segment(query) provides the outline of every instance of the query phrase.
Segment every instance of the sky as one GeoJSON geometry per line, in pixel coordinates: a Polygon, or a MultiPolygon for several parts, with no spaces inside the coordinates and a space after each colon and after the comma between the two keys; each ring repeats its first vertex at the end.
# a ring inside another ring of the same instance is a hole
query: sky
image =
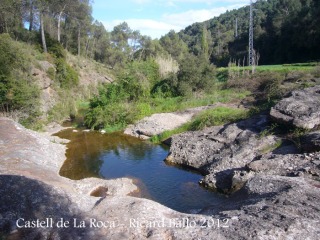
{"type": "Polygon", "coordinates": [[[177,32],[196,22],[202,22],[204,21],[220,15],[228,10],[236,9],[249,4],[250,0],[167,0],[94,0],[92,5],[93,9],[93,18],[103,23],[108,31],[112,31],[113,27],[123,22],[127,22],[129,26],[132,30],[139,30],[142,35],[148,35],[154,39],[159,38],[167,33],[171,30],[175,30],[177,32]]]}

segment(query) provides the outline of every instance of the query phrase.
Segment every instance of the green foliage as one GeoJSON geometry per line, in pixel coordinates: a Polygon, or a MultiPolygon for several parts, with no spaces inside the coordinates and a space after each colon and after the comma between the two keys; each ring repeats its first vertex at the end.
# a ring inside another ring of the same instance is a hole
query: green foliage
{"type": "Polygon", "coordinates": [[[66,59],[66,52],[61,44],[57,41],[49,37],[47,37],[46,40],[47,40],[47,44],[48,52],[52,54],[55,58],[59,58],[66,59]]]}
{"type": "Polygon", "coordinates": [[[260,151],[261,154],[266,154],[273,151],[281,146],[283,142],[282,141],[280,138],[277,142],[271,145],[268,145],[262,148],[260,151]]]}
{"type": "Polygon", "coordinates": [[[129,101],[136,101],[136,100],[149,98],[150,96],[151,89],[154,84],[159,81],[159,70],[158,66],[154,60],[147,60],[149,61],[137,62],[135,61],[128,64],[126,68],[120,73],[118,77],[119,83],[124,91],[124,92],[128,93],[129,101]]]}
{"type": "Polygon", "coordinates": [[[152,136],[150,139],[150,141],[156,144],[162,143],[163,142],[168,139],[172,136],[176,134],[179,134],[184,132],[189,131],[190,125],[190,123],[187,123],[175,129],[171,130],[164,131],[164,132],[158,135],[152,136]]]}
{"type": "Polygon", "coordinates": [[[157,82],[159,77],[157,64],[152,60],[144,62],[133,62],[126,67],[118,76],[118,81],[115,83],[106,85],[100,88],[98,95],[91,99],[90,104],[90,109],[86,115],[85,120],[86,125],[92,128],[111,128],[117,124],[117,129],[121,128],[132,122],[140,116],[144,116],[149,113],[148,106],[143,102],[150,98],[151,86],[154,82],[157,82]]]}
{"type": "Polygon", "coordinates": [[[47,75],[51,80],[55,80],[56,76],[56,69],[52,67],[49,67],[47,71],[46,70],[47,75]]]}
{"type": "Polygon", "coordinates": [[[176,74],[172,73],[171,73],[164,79],[160,81],[154,85],[151,91],[153,97],[158,98],[168,98],[178,96],[178,78],[176,74]]]}
{"type": "Polygon", "coordinates": [[[269,127],[265,129],[261,132],[260,131],[259,138],[260,139],[261,139],[267,136],[273,135],[275,131],[279,126],[279,125],[275,123],[273,124],[269,127]]]}
{"type": "Polygon", "coordinates": [[[62,88],[69,89],[73,87],[78,85],[79,81],[79,77],[77,72],[69,65],[68,65],[64,59],[60,58],[59,58],[55,60],[56,70],[56,78],[62,88]]]}
{"type": "Polygon", "coordinates": [[[195,117],[190,125],[189,129],[192,130],[199,130],[203,129],[207,127],[225,124],[225,123],[234,122],[245,118],[248,117],[248,111],[244,109],[238,109],[222,107],[219,107],[212,109],[201,112],[200,114],[195,117]]]}
{"type": "Polygon", "coordinates": [[[111,103],[106,106],[100,106],[89,110],[85,117],[85,124],[90,127],[94,129],[99,129],[103,128],[110,131],[111,129],[116,130],[120,130],[132,122],[134,112],[131,109],[129,104],[121,103],[111,103]]]}
{"type": "Polygon", "coordinates": [[[75,100],[74,99],[76,98],[74,93],[70,90],[60,90],[58,94],[59,94],[59,98],[63,100],[58,102],[54,105],[54,106],[48,113],[48,118],[49,122],[52,121],[62,122],[63,121],[68,117],[75,116],[77,112],[77,104],[75,100]]]}
{"type": "Polygon", "coordinates": [[[311,131],[308,129],[296,127],[292,127],[294,128],[289,129],[288,139],[294,143],[297,148],[301,150],[301,138],[304,134],[305,135],[311,131]]]}
{"type": "Polygon", "coordinates": [[[22,116],[20,121],[26,125],[32,125],[35,120],[39,117],[39,102],[40,92],[38,87],[33,82],[29,75],[30,67],[30,59],[26,51],[24,45],[14,41],[6,34],[1,34],[0,37],[0,111],[5,112],[20,111],[22,116]]]}
{"type": "Polygon", "coordinates": [[[188,131],[194,131],[201,130],[207,127],[216,126],[238,121],[244,119],[248,116],[248,111],[244,109],[238,109],[222,107],[218,107],[216,108],[207,110],[202,112],[194,117],[190,122],[185,124],[180,127],[173,130],[163,132],[162,134],[152,137],[151,141],[155,143],[160,143],[167,139],[173,135],[188,131]]]}
{"type": "Polygon", "coordinates": [[[171,55],[174,59],[179,61],[180,60],[184,59],[184,58],[188,53],[188,48],[186,44],[174,30],[171,30],[169,33],[164,36],[160,38],[160,43],[161,45],[169,55],[171,55]]]}
{"type": "Polygon", "coordinates": [[[186,96],[190,96],[191,93],[201,91],[211,92],[213,90],[215,82],[215,68],[207,62],[206,58],[200,57],[196,57],[193,55],[188,55],[188,57],[183,60],[180,65],[180,69],[178,73],[178,79],[177,90],[179,95],[186,96]]]}
{"type": "MultiPolygon", "coordinates": [[[[259,64],[269,64],[286,63],[303,62],[313,60],[320,60],[320,54],[319,46],[320,38],[320,32],[319,7],[318,0],[259,0],[254,2],[254,42],[255,48],[260,55],[259,64]]],[[[202,23],[195,23],[187,27],[179,33],[179,37],[188,45],[189,51],[198,56],[206,50],[205,33],[212,39],[206,42],[214,44],[209,45],[208,51],[211,62],[218,66],[227,66],[230,59],[235,59],[243,64],[247,65],[248,30],[249,26],[248,15],[249,17],[249,5],[235,10],[229,11],[202,23]],[[238,19],[238,37],[235,36],[235,20],[238,19]]]]}

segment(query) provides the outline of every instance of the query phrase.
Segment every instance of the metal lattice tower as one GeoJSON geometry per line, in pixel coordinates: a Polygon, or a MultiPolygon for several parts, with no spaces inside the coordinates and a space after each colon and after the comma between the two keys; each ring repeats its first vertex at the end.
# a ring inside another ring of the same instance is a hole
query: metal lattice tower
{"type": "Polygon", "coordinates": [[[253,5],[252,0],[250,0],[250,14],[249,31],[249,46],[248,61],[248,65],[250,66],[254,65],[254,57],[253,40],[253,5]]]}

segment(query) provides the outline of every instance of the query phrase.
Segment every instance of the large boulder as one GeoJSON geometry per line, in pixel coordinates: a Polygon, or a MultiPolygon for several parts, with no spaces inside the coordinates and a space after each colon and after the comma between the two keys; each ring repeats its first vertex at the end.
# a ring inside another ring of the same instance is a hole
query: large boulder
{"type": "Polygon", "coordinates": [[[301,90],[293,91],[289,97],[285,98],[276,104],[271,110],[270,114],[274,121],[281,123],[288,124],[292,125],[296,127],[308,129],[313,129],[320,125],[320,86],[313,87],[301,90]]]}
{"type": "Polygon", "coordinates": [[[225,191],[231,188],[231,178],[235,175],[235,171],[241,170],[258,156],[266,152],[271,151],[278,146],[280,141],[277,137],[270,135],[261,135],[260,132],[267,128],[268,118],[266,115],[261,115],[236,123],[208,128],[202,131],[189,132],[173,136],[169,154],[166,160],[168,162],[194,168],[198,170],[206,176],[201,182],[204,186],[225,191]]]}

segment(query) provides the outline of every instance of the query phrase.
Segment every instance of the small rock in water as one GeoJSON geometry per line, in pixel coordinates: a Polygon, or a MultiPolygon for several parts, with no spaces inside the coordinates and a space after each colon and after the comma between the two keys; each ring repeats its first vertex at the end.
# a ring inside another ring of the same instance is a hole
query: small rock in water
{"type": "Polygon", "coordinates": [[[90,132],[92,130],[88,129],[84,129],[86,130],[83,130],[83,132],[90,132]]]}
{"type": "Polygon", "coordinates": [[[73,132],[77,132],[79,131],[74,129],[73,132]]]}
{"type": "Polygon", "coordinates": [[[104,130],[100,130],[100,133],[105,134],[107,132],[104,130]]]}

